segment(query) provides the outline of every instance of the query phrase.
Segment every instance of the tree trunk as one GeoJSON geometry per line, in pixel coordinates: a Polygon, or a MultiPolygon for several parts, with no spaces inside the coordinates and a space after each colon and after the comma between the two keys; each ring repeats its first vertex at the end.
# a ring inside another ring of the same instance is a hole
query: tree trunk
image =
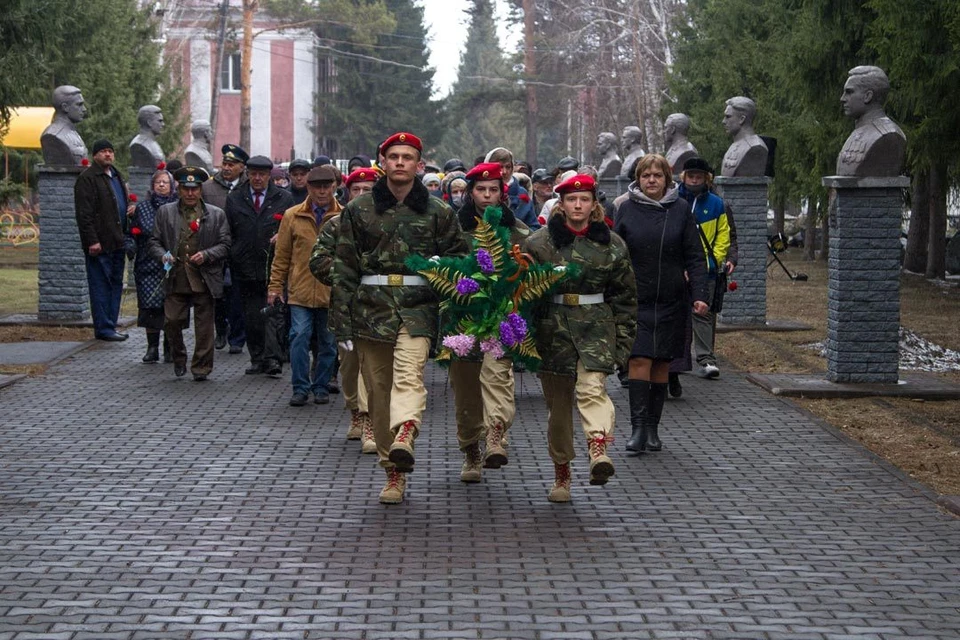
{"type": "Polygon", "coordinates": [[[526,92],[526,160],[532,167],[537,167],[538,141],[537,125],[538,117],[537,91],[533,81],[536,75],[536,66],[534,46],[534,0],[523,0],[524,22],[524,36],[525,46],[524,57],[525,77],[527,81],[525,86],[526,92]]]}
{"type": "Polygon", "coordinates": [[[222,79],[221,79],[225,50],[225,41],[226,35],[227,17],[229,5],[229,0],[223,0],[219,10],[220,11],[214,59],[214,81],[211,98],[211,104],[209,120],[215,138],[216,135],[218,116],[222,79]]]}
{"type": "Polygon", "coordinates": [[[930,234],[930,209],[929,176],[926,171],[920,171],[913,177],[911,212],[903,269],[916,273],[924,273],[927,265],[927,250],[930,234]]]}
{"type": "Polygon", "coordinates": [[[775,226],[775,233],[783,233],[784,229],[785,202],[786,198],[782,196],[776,199],[773,203],[774,218],[775,226]]]}
{"type": "Polygon", "coordinates": [[[829,207],[827,214],[821,216],[819,245],[821,249],[818,258],[821,261],[826,262],[829,257],[829,207]]]}
{"type": "Polygon", "coordinates": [[[925,274],[927,278],[945,279],[945,266],[947,213],[947,188],[944,168],[946,163],[932,163],[929,178],[929,227],[926,270],[925,274]]]}
{"type": "Polygon", "coordinates": [[[251,152],[251,95],[253,27],[254,15],[258,8],[259,0],[243,0],[243,35],[241,57],[241,107],[240,130],[240,147],[251,152]]]}
{"type": "Polygon", "coordinates": [[[809,202],[804,231],[804,252],[803,256],[805,261],[811,261],[815,260],[816,254],[815,240],[819,206],[819,198],[815,196],[809,198],[809,202]]]}

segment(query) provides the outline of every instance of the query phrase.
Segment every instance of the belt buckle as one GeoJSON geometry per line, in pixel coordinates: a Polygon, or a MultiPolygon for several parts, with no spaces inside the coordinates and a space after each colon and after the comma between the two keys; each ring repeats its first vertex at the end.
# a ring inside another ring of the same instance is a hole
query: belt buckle
{"type": "Polygon", "coordinates": [[[563,294],[563,304],[570,306],[579,306],[579,294],[571,293],[563,294]]]}
{"type": "Polygon", "coordinates": [[[387,286],[403,286],[403,275],[397,274],[391,274],[387,276],[387,286]]]}

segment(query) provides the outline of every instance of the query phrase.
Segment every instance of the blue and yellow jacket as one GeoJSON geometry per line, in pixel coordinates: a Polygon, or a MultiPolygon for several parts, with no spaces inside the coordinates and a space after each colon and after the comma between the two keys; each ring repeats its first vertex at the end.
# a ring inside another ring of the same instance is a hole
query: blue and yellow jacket
{"type": "MultiPolygon", "coordinates": [[[[725,203],[720,197],[710,191],[706,191],[696,196],[687,189],[682,183],[679,188],[679,195],[690,203],[698,225],[713,246],[713,255],[720,264],[724,264],[730,245],[730,229],[725,211],[725,203]]],[[[704,245],[710,277],[715,279],[717,271],[717,265],[710,257],[710,253],[704,245]]]]}

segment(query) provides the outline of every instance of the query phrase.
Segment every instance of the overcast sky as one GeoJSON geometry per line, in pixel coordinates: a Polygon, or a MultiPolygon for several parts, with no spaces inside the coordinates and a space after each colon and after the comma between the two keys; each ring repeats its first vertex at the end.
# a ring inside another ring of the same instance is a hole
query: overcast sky
{"type": "MultiPolygon", "coordinates": [[[[470,5],[466,0],[420,0],[420,4],[424,7],[425,20],[428,31],[428,44],[431,50],[430,63],[436,71],[434,78],[436,97],[448,94],[456,79],[463,47],[466,43],[468,16],[464,10],[470,5]]],[[[501,45],[513,49],[517,39],[522,33],[522,29],[516,27],[511,34],[505,27],[507,12],[505,4],[500,0],[496,0],[498,31],[501,45]]]]}

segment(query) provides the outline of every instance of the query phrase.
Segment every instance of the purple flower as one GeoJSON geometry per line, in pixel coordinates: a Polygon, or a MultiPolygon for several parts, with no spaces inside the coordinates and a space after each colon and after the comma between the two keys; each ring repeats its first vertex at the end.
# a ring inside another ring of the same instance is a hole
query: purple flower
{"type": "Polygon", "coordinates": [[[464,277],[457,282],[456,288],[458,293],[463,296],[469,295],[475,293],[480,290],[480,286],[478,282],[468,277],[464,277]]]}
{"type": "Polygon", "coordinates": [[[452,350],[457,356],[462,357],[468,355],[476,343],[476,337],[464,334],[458,334],[445,337],[442,342],[443,346],[452,350]]]}
{"type": "Polygon", "coordinates": [[[481,342],[480,346],[481,352],[491,354],[495,359],[499,359],[503,357],[505,352],[501,343],[496,337],[489,337],[481,342]]]}
{"type": "Polygon", "coordinates": [[[500,340],[506,347],[515,347],[522,339],[517,336],[511,324],[506,321],[502,321],[499,326],[499,332],[500,340]]]}
{"type": "Polygon", "coordinates": [[[515,312],[512,312],[507,317],[507,321],[510,325],[516,337],[518,342],[522,341],[526,336],[528,331],[527,323],[521,315],[515,312]]]}
{"type": "Polygon", "coordinates": [[[486,250],[481,248],[476,251],[476,258],[481,270],[484,274],[490,274],[494,272],[495,268],[491,254],[486,250]]]}

